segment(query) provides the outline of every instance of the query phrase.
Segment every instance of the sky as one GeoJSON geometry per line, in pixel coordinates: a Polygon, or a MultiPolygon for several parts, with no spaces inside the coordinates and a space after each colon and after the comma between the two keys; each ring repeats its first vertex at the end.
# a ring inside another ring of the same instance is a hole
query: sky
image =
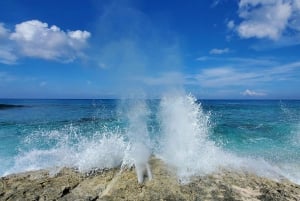
{"type": "Polygon", "coordinates": [[[109,98],[130,97],[137,94],[142,97],[158,97],[170,90],[180,88],[202,99],[300,99],[300,0],[163,0],[66,0],[62,1],[56,0],[1,0],[0,5],[0,98],[109,98]]]}

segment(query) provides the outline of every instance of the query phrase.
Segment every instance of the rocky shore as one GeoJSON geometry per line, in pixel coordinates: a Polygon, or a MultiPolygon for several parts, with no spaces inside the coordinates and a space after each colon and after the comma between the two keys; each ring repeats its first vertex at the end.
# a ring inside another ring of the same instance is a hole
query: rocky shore
{"type": "Polygon", "coordinates": [[[153,180],[150,181],[146,179],[143,184],[138,184],[134,169],[122,170],[118,168],[91,172],[90,174],[84,174],[72,169],[65,168],[55,175],[50,175],[48,171],[44,170],[23,173],[6,176],[0,179],[0,201],[13,201],[34,200],[39,201],[52,200],[63,201],[70,200],[74,201],[119,200],[216,200],[268,200],[272,201],[281,200],[289,200],[300,201],[300,186],[285,180],[278,182],[268,179],[259,177],[249,173],[224,171],[206,176],[196,178],[188,184],[180,184],[170,170],[158,159],[152,158],[150,164],[152,168],[153,180]]]}

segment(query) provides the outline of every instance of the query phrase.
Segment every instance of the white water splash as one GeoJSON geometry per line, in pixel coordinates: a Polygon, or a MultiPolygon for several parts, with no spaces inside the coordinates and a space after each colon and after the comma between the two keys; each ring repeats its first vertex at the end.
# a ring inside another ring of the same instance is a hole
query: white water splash
{"type": "Polygon", "coordinates": [[[278,179],[286,174],[282,169],[271,164],[260,158],[250,158],[240,157],[234,154],[224,150],[216,145],[213,141],[209,139],[210,129],[210,114],[204,112],[201,106],[192,95],[187,95],[180,93],[173,94],[170,94],[163,97],[160,104],[160,121],[162,132],[162,138],[160,141],[160,150],[159,155],[169,166],[175,170],[180,181],[184,183],[189,181],[194,176],[209,174],[224,168],[238,170],[244,170],[251,171],[259,175],[275,179],[278,179]]]}
{"type": "Polygon", "coordinates": [[[187,96],[180,94],[163,96],[160,105],[160,117],[162,133],[163,136],[161,142],[161,157],[171,166],[175,168],[178,176],[182,181],[187,180],[193,175],[209,173],[217,169],[217,164],[223,163],[216,156],[221,154],[220,150],[212,142],[207,139],[209,132],[209,115],[204,113],[200,105],[196,104],[196,100],[192,95],[187,96]]]}
{"type": "MultiPolygon", "coordinates": [[[[3,174],[5,175],[17,172],[30,171],[32,170],[45,169],[56,171],[63,167],[68,167],[75,168],[82,172],[87,172],[94,169],[98,169],[111,168],[120,166],[123,160],[128,144],[121,135],[107,133],[102,135],[96,135],[93,139],[89,139],[82,137],[79,143],[75,145],[71,145],[69,137],[62,138],[60,142],[54,147],[50,149],[33,149],[29,151],[22,152],[14,158],[14,165],[3,174]],[[64,140],[68,139],[68,141],[64,140]]],[[[49,136],[53,138],[52,132],[49,132],[49,136]]]]}
{"type": "Polygon", "coordinates": [[[145,173],[151,181],[152,176],[149,163],[148,162],[151,154],[150,139],[147,126],[147,121],[149,117],[150,112],[145,101],[143,100],[136,100],[130,104],[129,110],[127,112],[127,117],[129,121],[129,126],[127,136],[128,134],[129,141],[131,145],[122,164],[134,164],[139,184],[140,182],[141,184],[144,180],[145,173]]]}

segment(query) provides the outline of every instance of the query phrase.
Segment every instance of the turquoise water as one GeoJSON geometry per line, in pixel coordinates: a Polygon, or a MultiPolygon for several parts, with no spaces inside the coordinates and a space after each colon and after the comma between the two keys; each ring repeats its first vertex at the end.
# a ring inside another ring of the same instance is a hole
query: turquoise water
{"type": "Polygon", "coordinates": [[[9,107],[0,109],[0,175],[43,168],[58,168],[64,166],[74,167],[82,171],[87,171],[96,168],[114,167],[131,161],[130,154],[131,145],[137,142],[141,143],[155,155],[161,158],[178,170],[178,175],[184,178],[199,174],[204,174],[214,171],[223,166],[230,168],[245,168],[266,176],[277,178],[284,177],[300,184],[300,100],[195,100],[192,96],[184,95],[169,95],[157,100],[15,100],[4,99],[0,100],[0,104],[18,105],[23,107],[9,107]]]}

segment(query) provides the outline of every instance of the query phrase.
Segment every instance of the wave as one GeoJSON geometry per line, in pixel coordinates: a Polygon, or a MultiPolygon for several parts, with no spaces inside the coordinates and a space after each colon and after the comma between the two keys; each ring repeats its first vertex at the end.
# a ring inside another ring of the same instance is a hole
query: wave
{"type": "Polygon", "coordinates": [[[130,101],[120,105],[119,118],[123,122],[125,128],[113,127],[108,127],[100,132],[96,132],[91,135],[83,135],[78,127],[71,125],[60,130],[37,132],[25,138],[23,148],[19,150],[19,154],[14,158],[13,165],[4,172],[4,175],[17,172],[41,169],[49,169],[53,171],[57,171],[62,167],[71,167],[83,172],[87,172],[97,169],[111,168],[119,166],[132,166],[135,164],[146,163],[151,154],[162,159],[170,168],[176,172],[179,181],[184,183],[188,182],[195,176],[199,176],[212,173],[223,169],[227,169],[237,171],[241,170],[250,171],[259,175],[275,179],[286,178],[296,183],[300,184],[300,169],[299,164],[291,163],[275,164],[260,157],[243,157],[224,149],[220,144],[216,144],[210,137],[212,131],[211,114],[204,111],[200,103],[192,95],[188,95],[178,92],[177,93],[167,94],[162,97],[160,101],[155,116],[148,105],[146,101],[140,100],[130,101]],[[149,131],[149,122],[154,115],[158,124],[155,135],[149,131]]]}

